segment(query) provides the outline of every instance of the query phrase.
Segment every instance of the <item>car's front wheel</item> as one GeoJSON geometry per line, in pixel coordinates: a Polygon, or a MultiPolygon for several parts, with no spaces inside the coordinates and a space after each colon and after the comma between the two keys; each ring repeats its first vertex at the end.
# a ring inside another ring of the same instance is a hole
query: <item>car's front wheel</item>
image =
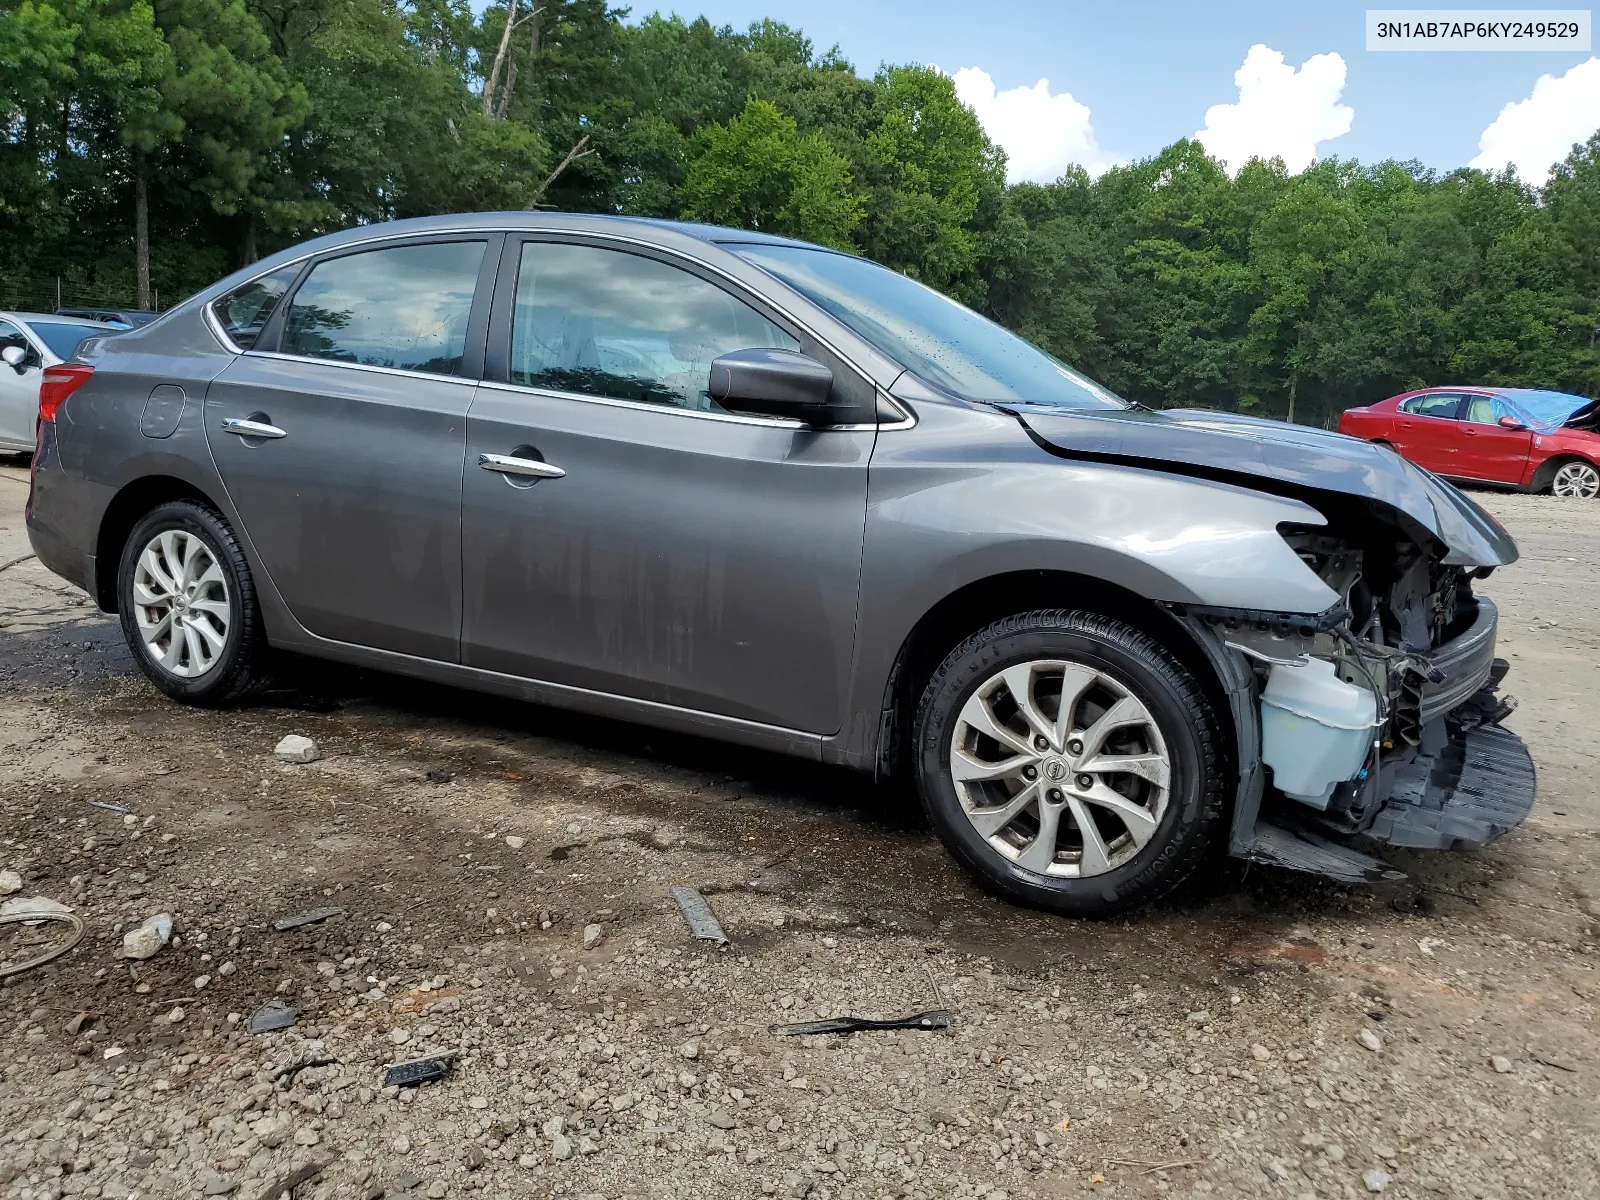
{"type": "Polygon", "coordinates": [[[123,548],[118,577],[119,616],[124,636],[142,671],[169,697],[198,706],[215,706],[239,700],[261,683],[265,643],[250,570],[235,535],[222,516],[208,506],[189,500],[177,500],[158,505],[136,524],[123,548]]]}
{"type": "Polygon", "coordinates": [[[951,651],[924,690],[917,717],[915,750],[919,788],[931,821],[953,855],[991,888],[1013,900],[1071,915],[1104,916],[1146,903],[1176,888],[1204,858],[1222,817],[1225,793],[1219,725],[1195,678],[1158,642],[1128,625],[1099,614],[1050,609],[1011,616],[978,632],[951,651]]]}
{"type": "Polygon", "coordinates": [[[1556,497],[1583,499],[1592,499],[1600,494],[1600,470],[1593,464],[1579,459],[1562,464],[1552,476],[1551,491],[1556,497]]]}

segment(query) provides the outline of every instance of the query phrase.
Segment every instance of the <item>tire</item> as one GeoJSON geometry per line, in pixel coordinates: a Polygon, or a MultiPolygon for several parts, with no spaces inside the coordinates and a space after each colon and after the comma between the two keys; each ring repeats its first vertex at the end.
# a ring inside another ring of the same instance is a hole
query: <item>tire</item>
{"type": "Polygon", "coordinates": [[[1559,498],[1578,499],[1593,499],[1600,494],[1600,470],[1593,464],[1581,459],[1570,459],[1557,467],[1551,477],[1550,492],[1559,498]]]}
{"type": "Polygon", "coordinates": [[[1163,645],[1128,625],[1097,613],[1045,609],[1005,618],[974,634],[951,651],[926,685],[917,712],[913,745],[917,785],[930,821],[953,856],[988,888],[1012,901],[1066,915],[1102,918],[1147,904],[1177,888],[1206,857],[1222,823],[1227,792],[1220,725],[1196,680],[1163,645]],[[1011,688],[1027,691],[1033,717],[1026,717],[1011,688]],[[1065,722],[1058,720],[1070,678],[1074,697],[1065,722]],[[1055,825],[1052,843],[1040,841],[1047,821],[1055,825]],[[1096,837],[1084,838],[1079,813],[1091,824],[1096,837]],[[1116,708],[1108,723],[1095,724],[1116,708]]]}
{"type": "Polygon", "coordinates": [[[248,696],[264,683],[265,638],[249,565],[226,519],[206,504],[177,499],[157,506],[136,523],[125,542],[118,569],[118,608],[123,635],[141,670],[163,692],[179,702],[202,707],[224,706],[248,696]],[[174,583],[181,584],[182,599],[151,604],[151,597],[172,596],[174,583]],[[173,631],[174,617],[181,637],[173,631]]]}

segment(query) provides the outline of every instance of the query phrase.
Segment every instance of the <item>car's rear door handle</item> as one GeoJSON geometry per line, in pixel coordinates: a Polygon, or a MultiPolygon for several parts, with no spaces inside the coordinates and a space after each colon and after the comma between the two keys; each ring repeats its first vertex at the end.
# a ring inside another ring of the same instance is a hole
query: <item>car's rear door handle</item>
{"type": "Polygon", "coordinates": [[[229,417],[222,420],[221,427],[223,431],[246,438],[279,439],[287,436],[286,431],[269,423],[250,419],[229,417]]]}
{"type": "Polygon", "coordinates": [[[525,477],[557,479],[565,477],[566,472],[562,468],[536,459],[487,453],[480,453],[478,457],[478,465],[483,469],[509,475],[525,477]]]}

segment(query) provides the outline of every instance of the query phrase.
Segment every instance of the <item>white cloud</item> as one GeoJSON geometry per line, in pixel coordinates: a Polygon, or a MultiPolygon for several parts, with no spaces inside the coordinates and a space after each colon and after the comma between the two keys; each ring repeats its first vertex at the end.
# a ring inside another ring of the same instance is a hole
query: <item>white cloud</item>
{"type": "Polygon", "coordinates": [[[1022,86],[998,92],[991,76],[981,68],[969,67],[957,70],[952,77],[958,97],[975,112],[987,135],[1007,152],[1009,181],[1050,182],[1060,177],[1070,165],[1078,164],[1096,176],[1123,161],[1099,147],[1090,121],[1090,109],[1066,92],[1051,94],[1048,79],[1041,79],[1031,87],[1022,86]]]}
{"type": "Polygon", "coordinates": [[[1507,103],[1496,118],[1483,132],[1479,141],[1479,154],[1471,160],[1470,166],[1485,170],[1499,170],[1513,163],[1517,177],[1535,186],[1545,184],[1553,166],[1566,158],[1575,143],[1584,142],[1600,128],[1600,58],[1591,58],[1560,76],[1542,75],[1536,82],[1528,99],[1507,103]]]}
{"type": "Polygon", "coordinates": [[[1337,52],[1311,56],[1298,70],[1285,63],[1283,54],[1259,43],[1251,47],[1233,79],[1239,91],[1238,103],[1214,105],[1206,111],[1205,126],[1194,135],[1211,155],[1223,161],[1234,175],[1252,158],[1281,158],[1291,173],[1302,171],[1316,159],[1316,145],[1349,132],[1354,116],[1354,109],[1338,102],[1346,81],[1346,63],[1337,52]]]}

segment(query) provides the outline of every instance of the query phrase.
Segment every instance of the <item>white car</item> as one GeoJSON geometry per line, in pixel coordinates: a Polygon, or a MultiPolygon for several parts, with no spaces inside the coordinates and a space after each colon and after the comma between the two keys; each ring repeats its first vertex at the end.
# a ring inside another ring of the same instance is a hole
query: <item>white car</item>
{"type": "Polygon", "coordinates": [[[0,452],[31,452],[35,447],[40,385],[44,368],[67,360],[87,337],[121,332],[122,328],[104,322],[74,317],[29,313],[0,312],[0,452]]]}

